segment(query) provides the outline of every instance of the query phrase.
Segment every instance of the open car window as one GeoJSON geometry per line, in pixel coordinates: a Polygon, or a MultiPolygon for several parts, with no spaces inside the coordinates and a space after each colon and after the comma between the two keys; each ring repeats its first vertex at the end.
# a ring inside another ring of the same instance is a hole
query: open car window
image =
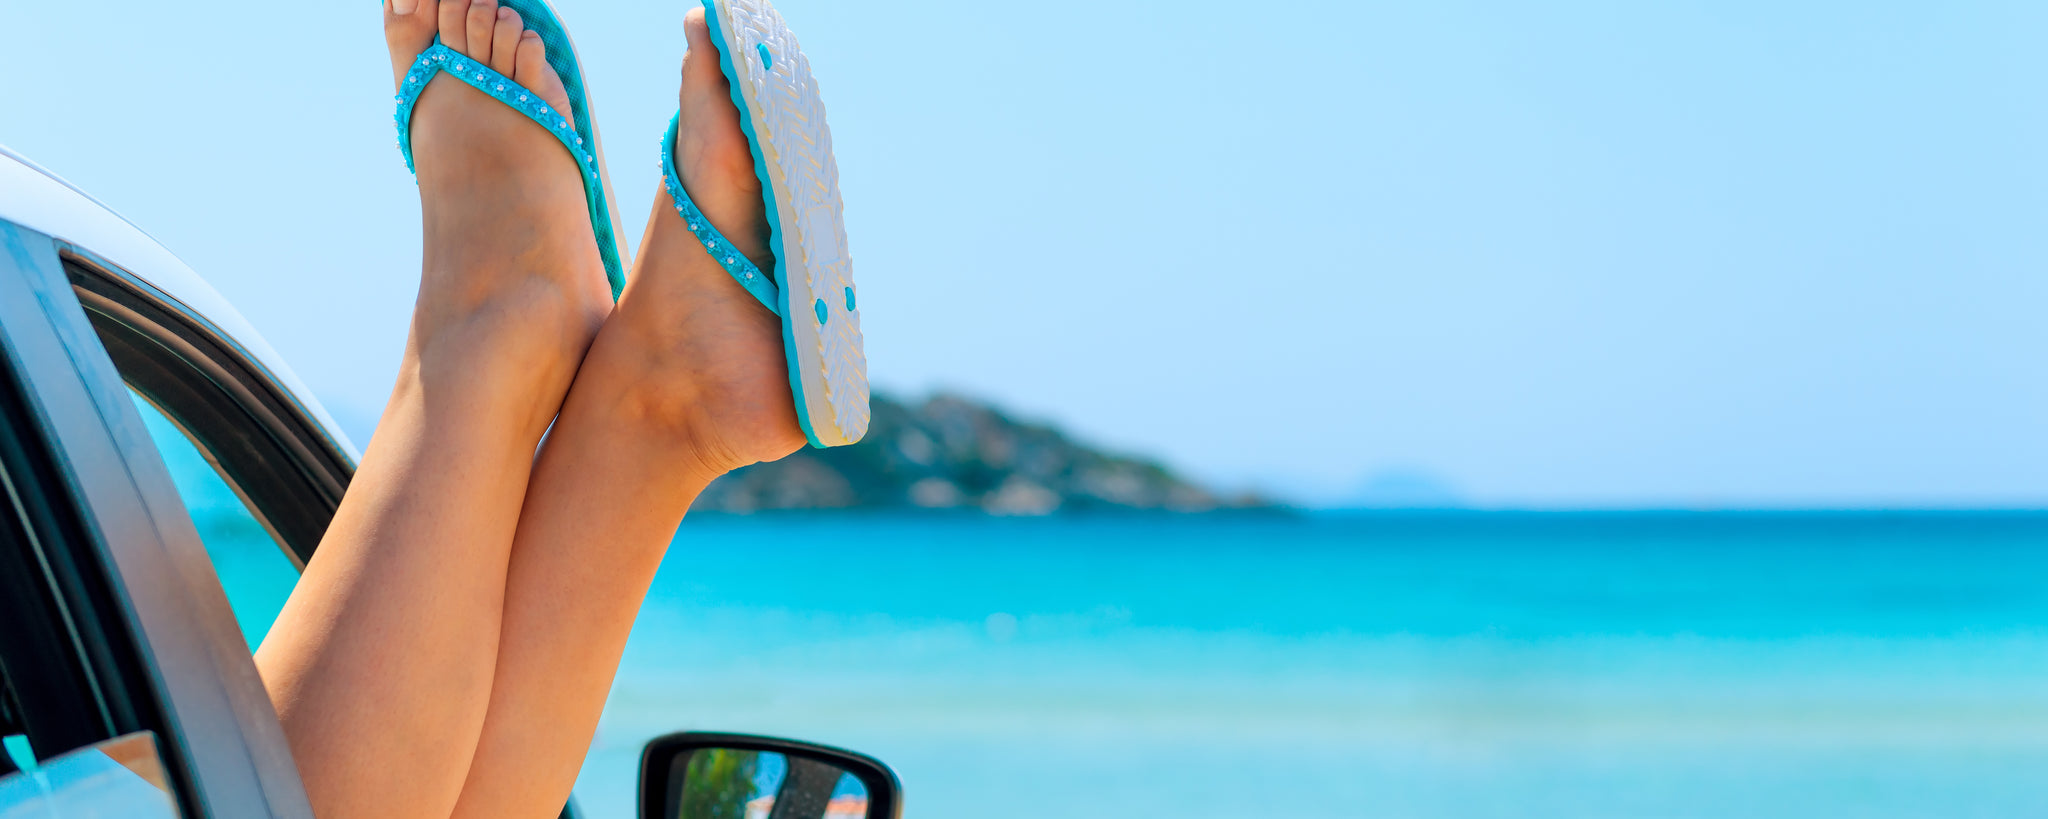
{"type": "Polygon", "coordinates": [[[122,380],[196,444],[218,476],[244,501],[247,511],[281,545],[290,563],[300,567],[317,546],[353,474],[354,464],[341,443],[331,438],[305,405],[232,337],[182,303],[142,279],[80,248],[65,248],[63,271],[122,380]]]}
{"type": "MultiPolygon", "coordinates": [[[[259,647],[328,525],[353,474],[354,462],[345,444],[331,437],[306,406],[230,336],[172,297],[86,249],[59,243],[64,275],[118,375],[193,524],[249,650],[259,647]]],[[[573,803],[560,815],[576,816],[573,803]]]]}
{"type": "Polygon", "coordinates": [[[134,402],[169,470],[181,499],[197,530],[251,651],[260,645],[298,579],[298,570],[287,556],[287,550],[265,529],[243,498],[236,493],[195,442],[163,414],[138,394],[134,402]]]}
{"type": "Polygon", "coordinates": [[[74,246],[64,253],[63,271],[134,402],[194,524],[250,649],[261,643],[330,520],[353,468],[349,459],[296,400],[232,338],[180,302],[119,267],[74,246]]]}
{"type": "Polygon", "coordinates": [[[9,780],[7,815],[137,815],[122,793],[150,796],[80,749],[92,749],[128,773],[163,771],[148,787],[172,795],[177,809],[195,814],[310,816],[286,743],[201,544],[144,422],[64,273],[68,244],[0,219],[0,369],[0,676],[4,676],[0,736],[10,773],[29,773],[28,780],[9,780]],[[82,758],[95,765],[79,782],[119,780],[113,804],[80,790],[86,801],[50,803],[59,782],[41,768],[82,758]],[[160,766],[125,745],[110,751],[105,743],[145,732],[152,735],[160,766]]]}

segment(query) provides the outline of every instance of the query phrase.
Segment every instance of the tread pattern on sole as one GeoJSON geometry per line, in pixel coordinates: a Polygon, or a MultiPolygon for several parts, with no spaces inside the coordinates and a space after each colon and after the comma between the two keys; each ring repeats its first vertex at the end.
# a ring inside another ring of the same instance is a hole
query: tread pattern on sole
{"type": "Polygon", "coordinates": [[[769,144],[762,146],[782,213],[781,273],[785,290],[801,275],[805,288],[788,296],[792,336],[799,344],[816,345],[807,359],[816,362],[832,413],[830,421],[848,443],[862,438],[869,424],[869,389],[856,295],[847,245],[837,170],[825,111],[807,57],[781,17],[767,0],[721,0],[731,52],[728,56],[758,106],[754,113],[758,137],[769,144]],[[809,305],[796,301],[798,293],[809,295],[809,305]],[[789,258],[792,247],[800,251],[800,258],[789,258]]]}

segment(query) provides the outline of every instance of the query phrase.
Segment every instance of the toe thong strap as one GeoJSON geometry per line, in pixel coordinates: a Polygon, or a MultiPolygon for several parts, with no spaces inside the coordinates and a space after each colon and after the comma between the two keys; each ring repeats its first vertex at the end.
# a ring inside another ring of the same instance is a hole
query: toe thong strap
{"type": "Polygon", "coordinates": [[[664,182],[676,208],[691,232],[704,247],[707,253],[731,274],[733,278],[770,310],[779,316],[782,312],[779,290],[771,273],[762,271],[729,241],[721,235],[688,196],[681,183],[673,152],[679,130],[680,112],[672,120],[663,140],[661,151],[661,166],[664,182]]]}
{"type": "MultiPolygon", "coordinates": [[[[404,77],[401,93],[396,96],[397,110],[394,116],[400,149],[410,170],[416,171],[410,137],[410,120],[419,97],[437,72],[445,72],[500,101],[546,128],[568,149],[580,168],[594,229],[609,230],[608,204],[603,201],[604,193],[596,154],[577,131],[573,112],[556,110],[533,92],[485,65],[442,44],[438,41],[421,54],[404,77]]],[[[600,241],[599,246],[615,297],[622,288],[624,280],[623,266],[611,242],[600,241]]]]}

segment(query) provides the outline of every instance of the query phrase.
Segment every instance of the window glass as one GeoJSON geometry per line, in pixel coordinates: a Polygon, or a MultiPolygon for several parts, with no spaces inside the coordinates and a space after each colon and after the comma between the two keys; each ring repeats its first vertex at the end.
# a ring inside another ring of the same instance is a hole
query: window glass
{"type": "Polygon", "coordinates": [[[280,546],[186,435],[154,407],[137,395],[133,399],[171,474],[181,498],[203,542],[242,631],[253,652],[281,610],[299,575],[280,546]]]}
{"type": "Polygon", "coordinates": [[[116,816],[137,819],[175,819],[183,815],[172,797],[165,768],[152,734],[140,731],[37,763],[29,756],[25,770],[0,778],[0,818],[63,819],[116,816]]]}
{"type": "Polygon", "coordinates": [[[27,766],[15,774],[0,777],[0,818],[67,819],[74,817],[130,817],[134,819],[175,819],[184,815],[170,794],[170,776],[164,772],[164,760],[156,748],[156,735],[143,731],[74,750],[38,764],[34,758],[24,758],[27,766]]]}

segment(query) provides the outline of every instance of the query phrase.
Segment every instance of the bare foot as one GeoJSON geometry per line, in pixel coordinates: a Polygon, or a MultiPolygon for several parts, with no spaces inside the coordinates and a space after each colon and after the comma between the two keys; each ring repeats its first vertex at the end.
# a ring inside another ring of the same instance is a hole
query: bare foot
{"type": "MultiPolygon", "coordinates": [[[[541,428],[553,416],[582,355],[610,308],[610,295],[587,210],[580,168],[559,141],[537,123],[445,73],[436,73],[412,114],[411,136],[424,216],[425,258],[411,341],[423,364],[462,367],[474,375],[511,377],[534,386],[515,402],[541,428]],[[479,358],[471,343],[514,346],[479,358]]],[[[550,65],[540,35],[526,30],[518,13],[491,0],[392,0],[386,9],[386,34],[397,84],[438,33],[444,45],[500,72],[562,112],[571,108],[563,84],[550,65]]]]}
{"type": "MultiPolygon", "coordinates": [[[[780,319],[740,286],[689,231],[665,191],[658,193],[637,265],[613,323],[626,338],[620,342],[649,374],[644,402],[683,430],[702,467],[714,476],[746,464],[779,459],[801,447],[806,440],[798,424],[789,383],[780,319]]],[[[684,19],[689,48],[683,65],[680,98],[681,124],[674,149],[686,192],[719,232],[766,271],[773,262],[760,182],[702,9],[692,9],[684,19]]],[[[600,351],[615,346],[600,340],[600,351]]]]}

